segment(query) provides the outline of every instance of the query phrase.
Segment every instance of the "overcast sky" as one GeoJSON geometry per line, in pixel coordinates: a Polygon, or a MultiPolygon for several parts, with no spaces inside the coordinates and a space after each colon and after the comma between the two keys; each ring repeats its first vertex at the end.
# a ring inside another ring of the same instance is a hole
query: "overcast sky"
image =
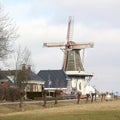
{"type": "Polygon", "coordinates": [[[120,0],[1,0],[4,7],[5,11],[9,12],[10,17],[12,17],[16,23],[19,28],[17,33],[20,35],[16,42],[14,46],[20,45],[29,48],[32,53],[32,58],[34,66],[36,73],[40,70],[55,69],[61,69],[63,61],[63,52],[58,48],[43,48],[43,42],[66,42],[67,26],[69,16],[74,16],[74,24],[73,41],[78,42],[94,42],[94,48],[90,48],[85,50],[85,60],[84,65],[87,72],[92,72],[96,74],[91,81],[91,84],[95,86],[98,90],[103,91],[120,91],[120,54],[119,56],[120,50],[120,0]]]}

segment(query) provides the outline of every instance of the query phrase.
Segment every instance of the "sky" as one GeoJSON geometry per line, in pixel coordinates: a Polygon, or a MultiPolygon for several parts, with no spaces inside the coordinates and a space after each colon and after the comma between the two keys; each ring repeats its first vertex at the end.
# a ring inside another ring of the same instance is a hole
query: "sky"
{"type": "MultiPolygon", "coordinates": [[[[120,0],[1,0],[4,10],[8,12],[10,17],[13,18],[18,28],[17,33],[20,35],[14,44],[13,47],[20,45],[27,48],[31,51],[32,55],[32,61],[34,65],[34,69],[36,73],[42,70],[46,70],[61,69],[63,62],[63,52],[58,48],[47,48],[43,47],[43,43],[50,42],[66,42],[67,29],[68,17],[73,15],[74,19],[73,41],[78,42],[76,43],[83,42],[94,42],[94,48],[90,48],[85,50],[85,57],[84,66],[86,71],[91,73],[91,72],[95,74],[91,80],[91,84],[96,87],[100,91],[119,91],[120,93],[120,72],[119,74],[120,68],[120,36],[120,0]]],[[[14,65],[12,62],[8,62],[10,68],[14,65]]]]}

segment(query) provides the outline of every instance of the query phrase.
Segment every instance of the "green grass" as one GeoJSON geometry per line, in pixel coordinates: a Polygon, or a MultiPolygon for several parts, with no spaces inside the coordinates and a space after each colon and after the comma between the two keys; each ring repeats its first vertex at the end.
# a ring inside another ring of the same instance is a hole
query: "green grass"
{"type": "Polygon", "coordinates": [[[86,111],[85,113],[85,111],[81,113],[76,113],[68,114],[70,113],[61,114],[57,114],[47,115],[47,112],[45,116],[43,115],[38,115],[40,114],[36,115],[37,114],[33,115],[29,114],[25,115],[24,113],[24,115],[20,115],[8,116],[0,117],[0,120],[120,120],[120,111],[116,110],[118,111],[115,110],[113,111],[91,111],[93,112],[88,111],[90,112],[86,111]]]}
{"type": "Polygon", "coordinates": [[[39,104],[28,104],[24,106],[24,111],[21,112],[17,107],[18,106],[0,106],[0,120],[120,120],[120,100],[116,101],[102,102],[86,103],[88,104],[82,103],[78,104],[72,103],[57,103],[59,104],[55,106],[54,104],[48,104],[46,108],[43,107],[39,104]]]}

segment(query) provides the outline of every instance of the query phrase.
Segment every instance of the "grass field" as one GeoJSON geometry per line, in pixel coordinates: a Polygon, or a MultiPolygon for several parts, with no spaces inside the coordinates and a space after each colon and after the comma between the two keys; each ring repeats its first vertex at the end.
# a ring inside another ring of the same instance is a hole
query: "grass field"
{"type": "Polygon", "coordinates": [[[28,105],[24,106],[24,111],[20,112],[17,106],[0,106],[0,120],[120,120],[120,100],[115,100],[117,101],[113,101],[105,102],[107,101],[102,102],[86,103],[88,104],[82,103],[78,104],[74,103],[58,103],[57,107],[52,104],[50,104],[45,108],[44,108],[40,105],[36,104],[32,105],[28,105]]]}

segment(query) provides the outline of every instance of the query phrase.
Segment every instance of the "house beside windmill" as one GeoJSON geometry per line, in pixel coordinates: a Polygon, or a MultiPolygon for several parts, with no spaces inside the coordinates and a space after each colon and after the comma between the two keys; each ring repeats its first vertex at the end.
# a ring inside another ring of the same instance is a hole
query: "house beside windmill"
{"type": "Polygon", "coordinates": [[[39,76],[35,73],[33,72],[30,66],[24,65],[22,67],[22,71],[21,69],[18,73],[18,78],[20,74],[20,76],[22,76],[21,72],[24,71],[25,71],[25,76],[26,78],[25,79],[27,80],[23,81],[23,84],[25,84],[25,91],[28,92],[42,92],[42,88],[44,85],[44,81],[39,77],[41,76],[39,76]]]}
{"type": "Polygon", "coordinates": [[[41,76],[39,76],[31,70],[31,67],[26,65],[23,65],[21,69],[19,70],[9,70],[3,71],[4,74],[11,83],[12,81],[12,86],[10,86],[11,88],[14,84],[14,87],[17,87],[24,90],[26,93],[26,98],[31,99],[32,99],[42,96],[42,90],[44,86],[44,82],[45,83],[40,77],[41,76]]]}
{"type": "Polygon", "coordinates": [[[72,37],[73,21],[73,17],[70,16],[69,18],[68,25],[67,37],[67,41],[66,43],[62,42],[56,43],[44,43],[43,46],[46,47],[64,47],[63,49],[64,55],[64,59],[62,69],[65,73],[70,79],[67,82],[67,90],[69,87],[69,93],[71,93],[75,94],[79,92],[81,92],[83,95],[89,93],[94,93],[95,91],[95,90],[92,86],[90,87],[87,86],[91,86],[87,84],[90,82],[88,81],[90,81],[94,74],[90,72],[91,73],[86,72],[84,68],[83,63],[84,59],[83,59],[81,57],[81,51],[83,51],[83,58],[84,58],[84,51],[87,48],[93,48],[94,45],[93,42],[81,43],[77,43],[73,41],[72,42],[72,37]],[[87,88],[91,88],[92,87],[94,89],[89,89],[87,88]]]}

